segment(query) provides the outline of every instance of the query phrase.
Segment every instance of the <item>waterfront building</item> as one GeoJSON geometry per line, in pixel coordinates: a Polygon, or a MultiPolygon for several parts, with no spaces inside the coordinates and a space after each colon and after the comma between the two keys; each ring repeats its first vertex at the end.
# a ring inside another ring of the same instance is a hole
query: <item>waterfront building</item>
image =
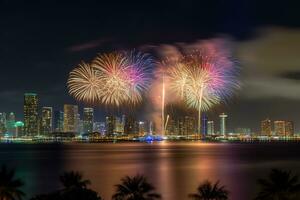
{"type": "Polygon", "coordinates": [[[34,136],[38,135],[38,97],[36,93],[25,93],[24,96],[24,134],[27,136],[34,136]]]}
{"type": "Polygon", "coordinates": [[[114,134],[115,125],[116,119],[115,117],[111,115],[112,116],[107,116],[106,119],[106,135],[109,136],[113,136],[114,134]]]}
{"type": "Polygon", "coordinates": [[[267,118],[267,119],[261,121],[261,135],[264,136],[271,136],[272,134],[271,120],[267,118]]]}
{"type": "Polygon", "coordinates": [[[293,121],[286,121],[285,124],[285,136],[294,136],[294,125],[293,121]]]}
{"type": "Polygon", "coordinates": [[[201,132],[203,136],[206,136],[208,133],[208,118],[206,114],[204,113],[203,112],[201,119],[202,117],[201,122],[201,132]]]}
{"type": "Polygon", "coordinates": [[[144,136],[145,134],[145,122],[144,121],[140,121],[138,124],[138,135],[140,136],[144,136]]]}
{"type": "Polygon", "coordinates": [[[275,136],[285,136],[285,121],[281,120],[276,120],[278,121],[274,121],[274,130],[275,136]]]}
{"type": "Polygon", "coordinates": [[[15,130],[15,135],[16,137],[20,137],[24,135],[23,131],[24,127],[24,123],[22,121],[19,121],[15,122],[15,126],[14,124],[15,130]]]}
{"type": "Polygon", "coordinates": [[[129,135],[137,135],[138,133],[138,124],[134,117],[132,116],[127,116],[125,120],[124,133],[124,134],[129,135]]]}
{"type": "Polygon", "coordinates": [[[186,135],[191,135],[195,133],[195,118],[190,116],[185,116],[184,120],[183,129],[183,134],[186,135]]]}
{"type": "Polygon", "coordinates": [[[11,112],[8,117],[7,122],[7,132],[9,136],[15,136],[15,114],[12,112],[11,112]]]}
{"type": "Polygon", "coordinates": [[[0,134],[3,135],[6,133],[7,129],[7,121],[6,114],[7,113],[3,112],[1,113],[0,114],[0,134]]]}
{"type": "Polygon", "coordinates": [[[82,134],[86,133],[84,130],[84,121],[79,118],[77,121],[77,133],[82,134]]]}
{"type": "Polygon", "coordinates": [[[77,132],[78,130],[78,106],[76,105],[65,104],[64,107],[64,132],[77,132]]]}
{"type": "Polygon", "coordinates": [[[84,108],[83,111],[83,128],[84,133],[89,133],[93,132],[94,115],[94,109],[92,108],[84,108]]]}
{"type": "Polygon", "coordinates": [[[228,116],[229,115],[227,115],[224,113],[223,113],[219,115],[220,121],[220,134],[224,136],[225,136],[227,132],[226,131],[226,120],[228,116]]]}
{"type": "Polygon", "coordinates": [[[124,134],[124,128],[125,130],[124,125],[126,123],[123,123],[123,116],[122,118],[118,117],[116,117],[115,124],[114,133],[121,135],[124,134]]]}
{"type": "Polygon", "coordinates": [[[212,120],[208,121],[207,122],[207,135],[214,135],[215,134],[214,131],[214,121],[210,121],[212,120]]]}
{"type": "Polygon", "coordinates": [[[53,121],[53,111],[52,107],[42,107],[42,111],[41,126],[41,134],[43,135],[47,135],[51,133],[52,133],[53,129],[52,131],[53,121]]]}
{"type": "Polygon", "coordinates": [[[54,112],[54,128],[55,132],[63,132],[64,130],[63,126],[64,122],[64,112],[58,110],[54,112]]]}

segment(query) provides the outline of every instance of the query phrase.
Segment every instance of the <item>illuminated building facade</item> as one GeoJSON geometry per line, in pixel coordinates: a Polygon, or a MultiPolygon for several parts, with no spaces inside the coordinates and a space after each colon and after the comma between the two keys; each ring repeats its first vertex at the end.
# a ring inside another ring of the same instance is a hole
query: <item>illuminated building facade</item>
{"type": "Polygon", "coordinates": [[[41,132],[44,136],[45,135],[52,133],[53,129],[52,131],[53,117],[53,111],[52,107],[42,107],[42,111],[41,128],[41,132]]]}
{"type": "Polygon", "coordinates": [[[212,120],[208,121],[207,122],[207,135],[214,135],[215,134],[214,131],[214,121],[210,121],[212,120]]]}
{"type": "Polygon", "coordinates": [[[78,107],[77,105],[73,105],[65,104],[64,107],[64,132],[77,132],[78,130],[78,107]]]}
{"type": "Polygon", "coordinates": [[[267,119],[261,121],[261,135],[264,136],[271,136],[272,134],[272,129],[271,120],[267,118],[267,119]]]}
{"type": "Polygon", "coordinates": [[[60,111],[59,112],[58,110],[54,112],[54,128],[55,132],[62,132],[64,131],[64,127],[63,129],[64,125],[63,126],[64,122],[64,112],[60,111]]]}
{"type": "Polygon", "coordinates": [[[219,115],[220,121],[220,134],[224,136],[224,134],[225,136],[227,132],[226,131],[226,121],[228,120],[226,120],[228,116],[229,115],[227,115],[224,113],[223,113],[219,115]]]}
{"type": "Polygon", "coordinates": [[[190,135],[194,134],[195,130],[195,119],[194,117],[186,116],[185,115],[183,126],[183,135],[190,135]]]}
{"type": "Polygon", "coordinates": [[[134,117],[132,116],[127,116],[125,120],[124,133],[124,134],[129,135],[137,135],[138,133],[138,124],[134,117]]]}
{"type": "Polygon", "coordinates": [[[16,137],[20,137],[23,136],[24,124],[22,121],[19,121],[15,122],[15,126],[14,124],[15,130],[15,135],[16,137]]]}
{"type": "Polygon", "coordinates": [[[116,119],[115,117],[111,115],[112,116],[107,116],[106,119],[106,135],[108,136],[112,136],[114,135],[114,131],[115,127],[116,119]]]}
{"type": "Polygon", "coordinates": [[[89,133],[93,132],[94,116],[94,109],[92,108],[84,108],[83,111],[83,130],[84,128],[83,132],[85,133],[89,133]]]}
{"type": "Polygon", "coordinates": [[[144,136],[145,134],[145,122],[144,121],[140,121],[138,124],[138,135],[140,136],[144,136]]]}
{"type": "Polygon", "coordinates": [[[294,136],[294,125],[293,121],[286,121],[285,124],[285,136],[294,136]]]}
{"type": "Polygon", "coordinates": [[[207,118],[206,114],[203,113],[201,121],[201,132],[203,135],[204,136],[208,134],[208,116],[207,118]]]}
{"type": "Polygon", "coordinates": [[[15,114],[12,112],[11,112],[8,117],[7,122],[7,132],[9,136],[15,136],[15,114]]]}
{"type": "Polygon", "coordinates": [[[38,135],[38,98],[37,94],[33,93],[25,93],[24,96],[24,111],[23,109],[24,115],[24,134],[27,136],[34,136],[38,135]]]}
{"type": "Polygon", "coordinates": [[[0,134],[3,135],[6,133],[7,129],[7,123],[6,114],[7,113],[3,112],[1,113],[0,114],[0,134]]]}
{"type": "Polygon", "coordinates": [[[281,120],[280,121],[278,120],[279,121],[274,121],[274,130],[275,136],[285,136],[285,121],[281,120]]]}

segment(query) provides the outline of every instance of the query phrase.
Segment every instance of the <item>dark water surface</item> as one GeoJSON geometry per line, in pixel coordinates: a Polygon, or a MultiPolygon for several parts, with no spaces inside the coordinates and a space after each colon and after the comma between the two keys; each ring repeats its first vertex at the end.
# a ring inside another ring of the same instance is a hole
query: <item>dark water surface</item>
{"type": "Polygon", "coordinates": [[[214,181],[219,180],[231,190],[230,199],[237,200],[245,200],[252,199],[257,190],[256,179],[267,175],[270,169],[276,167],[291,170],[300,175],[300,143],[245,143],[241,144],[223,143],[179,143],[161,142],[152,144],[136,143],[98,144],[6,144],[0,144],[0,163],[17,168],[17,175],[26,181],[24,189],[28,198],[35,194],[52,191],[60,188],[58,177],[64,170],[78,170],[83,172],[85,177],[91,180],[93,189],[99,192],[104,199],[109,200],[114,191],[114,185],[118,183],[121,177],[127,175],[144,174],[156,187],[158,192],[162,194],[164,200],[186,200],[188,193],[195,191],[198,183],[206,179],[214,181]]]}

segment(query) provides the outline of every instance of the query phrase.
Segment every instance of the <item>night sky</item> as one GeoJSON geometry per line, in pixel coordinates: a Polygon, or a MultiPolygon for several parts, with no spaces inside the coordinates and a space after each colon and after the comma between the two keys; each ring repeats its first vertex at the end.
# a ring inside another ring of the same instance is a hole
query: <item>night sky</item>
{"type": "MultiPolygon", "coordinates": [[[[23,92],[38,92],[40,99],[40,106],[52,106],[56,109],[62,109],[64,103],[77,103],[67,93],[66,83],[69,71],[82,60],[89,62],[98,52],[107,52],[115,50],[138,49],[148,46],[173,45],[179,43],[192,43],[198,40],[220,38],[230,41],[234,56],[239,62],[242,72],[241,76],[242,88],[227,105],[214,109],[207,114],[214,119],[222,111],[229,113],[229,127],[249,127],[258,131],[260,120],[264,118],[293,120],[296,126],[296,130],[300,130],[300,20],[299,3],[286,1],[239,0],[171,1],[164,3],[152,1],[139,1],[139,3],[124,3],[112,2],[108,4],[101,1],[90,2],[86,1],[64,1],[30,1],[0,0],[0,65],[1,69],[0,88],[0,112],[16,112],[18,119],[23,120],[23,92]]],[[[97,120],[101,120],[105,114],[102,108],[98,108],[96,114],[97,120]]]]}

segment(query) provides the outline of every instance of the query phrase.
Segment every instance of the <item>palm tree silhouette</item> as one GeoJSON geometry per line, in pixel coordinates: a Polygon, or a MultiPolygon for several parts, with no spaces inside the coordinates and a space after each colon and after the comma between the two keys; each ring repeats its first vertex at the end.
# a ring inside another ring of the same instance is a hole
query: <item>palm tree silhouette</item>
{"type": "Polygon", "coordinates": [[[137,175],[132,177],[127,176],[121,179],[121,184],[117,184],[116,187],[116,192],[111,199],[116,200],[151,200],[160,199],[161,195],[154,193],[155,187],[149,183],[145,177],[141,175],[137,175]]]}
{"type": "Polygon", "coordinates": [[[66,190],[75,189],[86,188],[90,183],[90,181],[88,180],[83,180],[82,174],[79,172],[73,171],[69,171],[71,172],[66,172],[62,175],[60,176],[60,180],[63,185],[64,186],[66,190]]]}
{"type": "Polygon", "coordinates": [[[3,165],[1,168],[0,173],[0,200],[21,200],[24,195],[25,197],[25,193],[21,190],[19,188],[25,184],[19,179],[15,179],[14,177],[15,175],[15,171],[13,170],[8,170],[6,166],[3,165]]]}
{"type": "Polygon", "coordinates": [[[300,199],[300,188],[299,177],[295,175],[292,175],[290,171],[285,171],[277,169],[272,169],[268,177],[268,179],[258,179],[258,183],[261,187],[260,191],[255,199],[256,200],[270,200],[268,199],[277,200],[293,200],[300,199]]]}
{"type": "Polygon", "coordinates": [[[195,200],[227,200],[228,198],[229,191],[227,190],[226,190],[225,186],[220,186],[219,184],[220,182],[218,181],[215,183],[214,184],[207,180],[206,180],[198,186],[197,191],[197,193],[189,194],[189,197],[195,200]]]}

